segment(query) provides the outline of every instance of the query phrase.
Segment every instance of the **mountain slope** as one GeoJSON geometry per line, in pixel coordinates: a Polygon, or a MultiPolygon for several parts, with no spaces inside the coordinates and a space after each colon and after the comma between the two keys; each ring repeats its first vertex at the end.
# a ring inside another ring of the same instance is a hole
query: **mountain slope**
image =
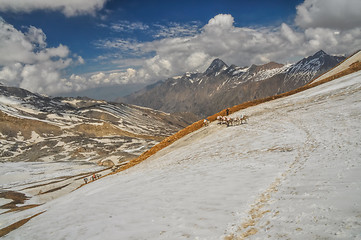
{"type": "Polygon", "coordinates": [[[2,161],[17,161],[84,160],[96,162],[114,157],[115,164],[138,155],[145,150],[158,142],[165,137],[170,135],[191,123],[195,117],[190,116],[172,115],[149,109],[123,104],[111,103],[84,98],[51,98],[35,94],[19,88],[0,86],[0,139],[2,143],[0,154],[2,161]],[[132,152],[128,149],[139,149],[139,151],[132,152]],[[127,148],[127,152],[122,151],[127,148]]]}
{"type": "MultiPolygon", "coordinates": [[[[237,239],[241,238],[260,239],[294,238],[299,239],[357,239],[361,237],[361,217],[359,213],[361,197],[361,185],[359,178],[361,167],[360,155],[361,127],[358,120],[361,113],[361,71],[290,96],[254,106],[233,115],[246,114],[250,115],[249,123],[228,128],[215,122],[181,139],[135,167],[87,185],[78,190],[39,207],[20,214],[25,218],[42,211],[47,211],[34,218],[24,226],[6,235],[3,239],[96,239],[104,237],[108,239],[221,239],[237,239]]],[[[15,222],[13,216],[5,220],[5,225],[15,222]]]]}
{"type": "Polygon", "coordinates": [[[334,68],[318,77],[313,81],[318,82],[319,82],[327,78],[332,77],[338,74],[343,71],[347,71],[351,68],[356,70],[359,66],[361,61],[361,50],[358,50],[353,54],[342,62],[342,63],[338,65],[334,68]]]}
{"type": "Polygon", "coordinates": [[[321,50],[312,56],[305,58],[298,62],[292,65],[284,65],[273,62],[259,66],[255,65],[248,67],[241,68],[234,65],[228,66],[220,59],[215,59],[209,67],[204,73],[186,73],[182,77],[172,78],[165,81],[161,81],[147,88],[130,95],[121,100],[134,104],[153,108],[168,112],[192,112],[203,117],[211,115],[223,109],[243,102],[266,97],[289,91],[304,85],[310,81],[315,77],[330,69],[343,60],[345,57],[330,56],[321,50]]]}
{"type": "MultiPolygon", "coordinates": [[[[0,85],[0,202],[7,202],[9,198],[16,202],[27,199],[36,204],[42,204],[74,190],[84,183],[83,178],[89,178],[93,174],[105,175],[125,164],[138,156],[168,136],[173,134],[196,120],[196,117],[191,114],[170,114],[142,107],[94,100],[87,98],[52,98],[32,93],[23,89],[0,85]]],[[[35,205],[20,206],[10,203],[0,206],[0,211],[18,211],[35,205]]]]}

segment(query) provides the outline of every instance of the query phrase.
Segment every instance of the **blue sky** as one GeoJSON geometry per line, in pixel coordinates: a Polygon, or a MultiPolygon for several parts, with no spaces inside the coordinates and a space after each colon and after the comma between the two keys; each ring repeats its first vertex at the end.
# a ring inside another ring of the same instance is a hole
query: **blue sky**
{"type": "Polygon", "coordinates": [[[115,98],[144,85],[189,71],[204,71],[214,58],[220,58],[230,65],[246,66],[274,61],[282,63],[292,62],[322,49],[331,54],[350,54],[361,47],[361,32],[360,1],[356,0],[339,1],[335,0],[270,0],[244,1],[240,0],[206,1],[192,1],[90,0],[56,1],[40,0],[1,0],[0,5],[0,81],[7,85],[18,86],[36,92],[52,95],[59,95],[85,93],[98,98],[115,98]]]}

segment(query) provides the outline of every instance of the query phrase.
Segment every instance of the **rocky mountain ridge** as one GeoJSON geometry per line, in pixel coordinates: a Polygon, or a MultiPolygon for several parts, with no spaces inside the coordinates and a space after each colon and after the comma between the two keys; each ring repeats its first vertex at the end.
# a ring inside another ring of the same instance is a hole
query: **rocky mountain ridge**
{"type": "Polygon", "coordinates": [[[266,97],[289,91],[304,85],[317,76],[327,71],[345,59],[344,57],[335,56],[331,56],[320,50],[312,56],[307,57],[294,64],[283,64],[272,62],[262,65],[252,65],[248,67],[239,67],[235,65],[229,66],[220,59],[215,59],[204,73],[186,73],[180,77],[169,78],[165,81],[160,81],[146,88],[119,100],[136,105],[144,106],[168,112],[192,112],[200,116],[205,117],[213,114],[223,109],[243,102],[266,97]]]}

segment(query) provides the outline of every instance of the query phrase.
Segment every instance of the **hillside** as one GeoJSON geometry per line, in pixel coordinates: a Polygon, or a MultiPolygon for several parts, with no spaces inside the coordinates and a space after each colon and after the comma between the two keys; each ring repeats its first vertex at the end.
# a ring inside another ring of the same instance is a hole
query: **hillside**
{"type": "Polygon", "coordinates": [[[240,67],[233,65],[229,66],[220,59],[215,59],[209,67],[204,73],[187,73],[182,76],[171,78],[165,81],[160,81],[146,88],[119,100],[141,106],[144,106],[168,112],[192,112],[199,116],[206,117],[222,110],[228,107],[248,101],[267,97],[293,90],[306,84],[316,77],[327,71],[345,59],[344,57],[334,56],[329,55],[321,50],[313,55],[305,58],[293,64],[285,65],[273,62],[262,65],[252,65],[248,67],[240,67]]]}
{"type": "Polygon", "coordinates": [[[130,152],[129,149],[136,149],[143,146],[152,146],[161,140],[193,122],[197,118],[189,114],[170,114],[150,109],[124,104],[113,103],[85,98],[52,98],[35,94],[19,88],[0,86],[0,139],[2,143],[0,150],[1,161],[55,161],[84,160],[92,162],[99,162],[116,156],[114,164],[121,162],[139,155],[144,150],[130,152]]]}
{"type": "Polygon", "coordinates": [[[141,163],[127,170],[86,185],[78,190],[38,207],[12,215],[1,215],[1,224],[7,226],[21,217],[26,218],[43,212],[18,229],[7,234],[3,239],[196,239],[335,239],[361,239],[361,216],[360,212],[361,194],[361,185],[359,177],[361,170],[360,155],[361,127],[359,123],[361,112],[361,71],[354,73],[293,95],[250,107],[233,115],[248,114],[250,118],[248,124],[226,127],[215,122],[182,138],[141,163]]]}
{"type": "MultiPolygon", "coordinates": [[[[198,119],[191,114],[170,114],[146,108],[131,105],[114,103],[86,98],[52,98],[32,93],[20,88],[2,86],[0,88],[0,205],[3,199],[7,203],[6,195],[11,193],[17,196],[26,195],[28,200],[41,204],[62,195],[72,191],[84,183],[83,178],[88,177],[94,173],[105,175],[109,173],[111,168],[115,169],[135,158],[158,143],[166,137],[173,134],[198,119]]],[[[6,211],[15,210],[16,206],[9,204],[0,207],[6,211]]]]}

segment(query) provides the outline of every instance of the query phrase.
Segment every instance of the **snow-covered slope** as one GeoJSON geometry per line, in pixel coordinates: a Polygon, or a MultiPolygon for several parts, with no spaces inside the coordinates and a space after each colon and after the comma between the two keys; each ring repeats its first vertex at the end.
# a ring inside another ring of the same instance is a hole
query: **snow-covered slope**
{"type": "Polygon", "coordinates": [[[139,155],[159,142],[164,138],[178,131],[195,120],[184,114],[170,114],[150,109],[125,104],[94,100],[87,98],[52,98],[32,93],[21,88],[0,86],[0,213],[9,210],[14,210],[14,205],[3,206],[2,201],[14,190],[16,195],[25,194],[35,203],[40,204],[76,189],[83,183],[83,178],[88,177],[95,172],[103,175],[110,172],[110,167],[116,168],[139,155]]]}
{"type": "MultiPolygon", "coordinates": [[[[87,185],[71,193],[39,207],[17,213],[16,218],[29,217],[38,212],[45,211],[18,229],[6,235],[5,239],[221,239],[361,239],[361,144],[361,72],[357,72],[294,95],[269,102],[245,110],[241,113],[251,115],[248,124],[226,127],[213,123],[181,139],[135,167],[87,185]]],[[[15,215],[2,214],[0,224],[5,227],[15,221],[15,215]]]]}

